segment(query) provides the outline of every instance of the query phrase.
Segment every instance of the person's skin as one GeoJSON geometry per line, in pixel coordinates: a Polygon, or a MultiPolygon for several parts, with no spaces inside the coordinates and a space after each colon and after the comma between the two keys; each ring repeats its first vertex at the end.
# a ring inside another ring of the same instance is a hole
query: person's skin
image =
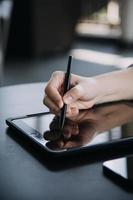
{"type": "Polygon", "coordinates": [[[133,69],[132,67],[127,69],[109,73],[96,76],[92,77],[85,77],[79,76],[72,74],[71,79],[71,88],[63,97],[62,94],[64,79],[64,72],[60,71],[54,72],[51,77],[45,89],[44,104],[49,107],[50,111],[53,113],[58,114],[63,106],[64,103],[68,104],[67,109],[67,117],[71,117],[77,115],[80,109],[87,109],[93,107],[93,105],[106,102],[121,100],[126,100],[133,99],[133,86],[132,88],[133,80],[133,69]]]}

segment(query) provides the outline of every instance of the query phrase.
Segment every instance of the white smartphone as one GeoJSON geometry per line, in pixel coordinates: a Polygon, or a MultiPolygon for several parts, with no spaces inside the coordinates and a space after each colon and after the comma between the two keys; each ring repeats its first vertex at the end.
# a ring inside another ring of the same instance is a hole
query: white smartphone
{"type": "Polygon", "coordinates": [[[124,157],[120,158],[107,161],[103,163],[103,173],[113,180],[120,184],[124,186],[131,186],[133,189],[133,156],[127,156],[129,157],[124,157]]]}

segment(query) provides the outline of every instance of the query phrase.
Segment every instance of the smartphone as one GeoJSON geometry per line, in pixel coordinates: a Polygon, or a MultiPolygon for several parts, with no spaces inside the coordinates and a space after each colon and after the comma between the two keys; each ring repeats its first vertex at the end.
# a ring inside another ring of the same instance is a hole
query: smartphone
{"type": "Polygon", "coordinates": [[[25,136],[31,140],[49,153],[60,155],[97,150],[110,147],[112,148],[116,146],[117,147],[124,144],[128,146],[129,144],[133,144],[133,108],[132,104],[118,103],[114,103],[112,104],[108,104],[96,106],[91,109],[80,111],[78,115],[74,118],[70,119],[65,118],[64,130],[61,132],[58,128],[58,117],[48,112],[29,115],[7,119],[6,122],[8,126],[16,130],[18,135],[20,134],[25,136]]]}
{"type": "Polygon", "coordinates": [[[112,160],[107,161],[103,163],[103,171],[105,175],[106,175],[113,180],[120,184],[124,186],[129,186],[133,187],[133,156],[127,156],[129,157],[124,157],[112,160]]]}

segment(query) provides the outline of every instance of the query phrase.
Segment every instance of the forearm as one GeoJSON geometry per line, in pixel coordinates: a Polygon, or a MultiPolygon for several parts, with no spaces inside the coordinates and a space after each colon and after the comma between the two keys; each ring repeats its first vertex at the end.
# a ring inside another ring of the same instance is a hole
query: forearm
{"type": "Polygon", "coordinates": [[[99,98],[98,99],[98,103],[102,103],[105,102],[121,100],[126,99],[133,99],[133,86],[132,88],[133,82],[133,68],[127,68],[129,69],[114,72],[97,76],[95,78],[97,82],[98,88],[97,90],[99,98]]]}

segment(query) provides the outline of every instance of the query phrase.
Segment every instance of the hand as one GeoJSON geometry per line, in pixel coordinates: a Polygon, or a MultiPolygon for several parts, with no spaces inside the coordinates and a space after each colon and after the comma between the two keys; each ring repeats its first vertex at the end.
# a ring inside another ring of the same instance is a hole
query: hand
{"type": "Polygon", "coordinates": [[[53,113],[58,114],[64,103],[68,105],[67,113],[67,117],[71,117],[72,116],[77,115],[80,109],[86,109],[90,108],[95,104],[96,104],[113,101],[124,100],[122,99],[128,100],[133,99],[133,87],[131,87],[133,78],[133,67],[132,69],[128,68],[130,69],[115,71],[117,72],[112,72],[105,74],[99,75],[91,78],[74,75],[71,76],[71,88],[63,97],[63,93],[64,73],[62,72],[54,72],[52,76],[45,89],[46,95],[44,98],[44,104],[48,106],[53,113]]]}
{"type": "Polygon", "coordinates": [[[90,108],[99,101],[100,96],[96,95],[98,94],[99,86],[96,81],[95,78],[88,78],[75,75],[72,74],[71,77],[71,84],[70,82],[71,89],[63,96],[62,97],[63,92],[64,76],[64,72],[54,72],[45,89],[45,94],[44,101],[43,101],[45,105],[49,107],[50,111],[55,114],[58,114],[64,103],[65,103],[69,106],[67,106],[67,111],[66,116],[69,117],[77,115],[81,109],[86,109],[90,108]]]}

